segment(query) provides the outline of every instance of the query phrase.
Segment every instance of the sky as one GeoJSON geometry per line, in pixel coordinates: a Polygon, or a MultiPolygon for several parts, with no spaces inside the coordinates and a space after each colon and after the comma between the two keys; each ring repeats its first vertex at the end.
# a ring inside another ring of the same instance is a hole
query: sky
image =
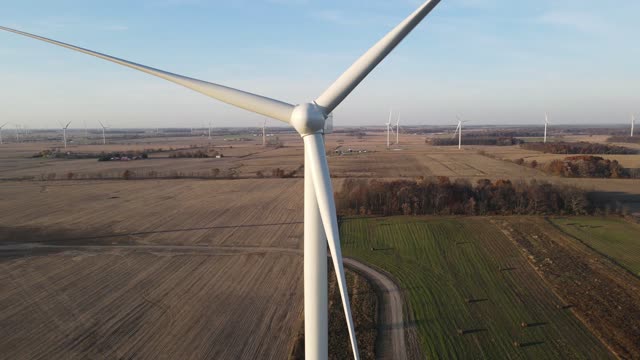
{"type": "MultiPolygon", "coordinates": [[[[629,121],[631,112],[640,113],[640,23],[640,1],[550,0],[444,0],[366,80],[335,111],[335,125],[384,125],[391,107],[405,125],[455,125],[457,115],[478,125],[513,125],[542,123],[546,110],[555,124],[621,124],[629,121]]],[[[363,53],[422,3],[416,0],[56,0],[20,0],[1,5],[0,24],[175,73],[233,87],[296,104],[314,100],[363,53]]],[[[114,128],[154,127],[200,127],[212,121],[214,127],[257,126],[264,117],[234,108],[161,79],[82,54],[0,30],[0,123],[9,122],[36,128],[55,128],[60,121],[72,121],[71,127],[98,127],[98,119],[114,128]]],[[[273,119],[268,125],[280,125],[273,119]]]]}

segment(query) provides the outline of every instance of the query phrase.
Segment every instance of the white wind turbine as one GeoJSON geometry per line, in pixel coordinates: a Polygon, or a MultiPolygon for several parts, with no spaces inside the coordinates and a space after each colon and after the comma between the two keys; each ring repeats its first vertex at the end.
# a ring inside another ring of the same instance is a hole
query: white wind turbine
{"type": "Polygon", "coordinates": [[[400,111],[398,114],[396,125],[396,145],[399,145],[399,131],[400,115],[400,111]]]}
{"type": "Polygon", "coordinates": [[[462,141],[462,125],[469,121],[464,121],[459,117],[461,116],[456,116],[456,117],[458,120],[458,124],[455,132],[453,136],[455,139],[456,133],[458,136],[459,143],[458,147],[459,151],[461,149],[462,141]]]}
{"type": "Polygon", "coordinates": [[[631,117],[631,129],[630,136],[633,137],[634,135],[635,118],[635,114],[632,114],[631,117]]]}
{"type": "Polygon", "coordinates": [[[211,124],[212,124],[211,120],[209,120],[208,127],[208,140],[210,141],[212,140],[211,133],[211,124]]]}
{"type": "Polygon", "coordinates": [[[545,120],[544,137],[544,143],[547,143],[547,133],[549,122],[549,117],[547,112],[545,112],[545,120]]]}
{"type": "Polygon", "coordinates": [[[62,125],[64,124],[60,122],[59,123],[62,129],[63,133],[64,148],[66,149],[67,147],[67,142],[66,131],[68,128],[71,122],[70,120],[66,125],[62,125]]]}
{"type": "Polygon", "coordinates": [[[304,294],[305,328],[305,352],[307,360],[328,359],[328,290],[327,267],[327,241],[331,252],[355,360],[359,359],[341,252],[335,204],[324,144],[325,127],[331,127],[331,113],[392,50],[427,16],[441,0],[428,0],[363,55],[327,89],[314,101],[297,105],[293,105],[280,101],[228,87],[167,72],[39,36],[4,27],[0,29],[29,37],[90,55],[144,72],[178,84],[232,105],[288,123],[301,135],[304,143],[305,164],[304,187],[304,294]]]}
{"type": "Polygon", "coordinates": [[[102,129],[103,145],[106,145],[106,140],[105,131],[108,127],[105,126],[102,122],[98,120],[99,124],[100,124],[102,129]]]}
{"type": "Polygon", "coordinates": [[[2,135],[2,129],[9,123],[5,123],[1,126],[0,127],[0,145],[3,144],[2,135]]]}
{"type": "Polygon", "coordinates": [[[391,148],[390,147],[390,137],[392,129],[391,123],[392,119],[392,114],[393,110],[390,110],[389,118],[387,124],[386,122],[387,130],[387,149],[391,148]]]}
{"type": "Polygon", "coordinates": [[[264,119],[263,125],[262,128],[262,146],[266,146],[266,125],[267,119],[264,119]]]}
{"type": "Polygon", "coordinates": [[[15,129],[16,135],[16,139],[17,143],[20,143],[20,126],[19,124],[15,124],[16,131],[15,129]]]}

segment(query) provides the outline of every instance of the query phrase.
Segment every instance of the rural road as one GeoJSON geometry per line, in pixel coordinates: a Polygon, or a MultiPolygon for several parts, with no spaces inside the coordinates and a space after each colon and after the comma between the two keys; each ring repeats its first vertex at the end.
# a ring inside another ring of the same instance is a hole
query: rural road
{"type": "MultiPolygon", "coordinates": [[[[380,352],[376,358],[380,359],[407,360],[405,337],[405,330],[403,314],[403,301],[399,287],[386,275],[362,263],[350,258],[344,258],[345,266],[370,280],[382,293],[381,316],[379,327],[380,352]]],[[[294,255],[303,255],[302,250],[287,248],[253,247],[198,246],[164,245],[50,245],[39,243],[27,243],[23,244],[0,245],[0,255],[6,255],[19,253],[26,254],[33,250],[40,249],[48,249],[98,251],[128,250],[133,251],[156,251],[214,253],[242,253],[271,252],[288,253],[294,255]]]]}
{"type": "Polygon", "coordinates": [[[349,268],[359,273],[374,283],[374,285],[382,291],[381,320],[378,337],[382,340],[381,353],[376,355],[380,359],[386,359],[403,360],[407,359],[407,354],[405,340],[405,330],[403,314],[403,301],[399,287],[386,275],[379,272],[368,266],[353,259],[348,258],[344,258],[344,264],[349,268]]]}

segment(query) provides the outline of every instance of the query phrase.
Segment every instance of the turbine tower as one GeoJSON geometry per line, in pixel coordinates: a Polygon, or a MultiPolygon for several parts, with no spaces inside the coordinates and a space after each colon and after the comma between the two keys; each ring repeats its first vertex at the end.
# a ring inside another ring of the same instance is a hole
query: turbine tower
{"type": "Polygon", "coordinates": [[[98,120],[98,121],[100,124],[102,129],[103,145],[106,145],[106,142],[105,131],[107,128],[102,122],[98,120]]]}
{"type": "Polygon", "coordinates": [[[388,121],[386,124],[387,128],[387,149],[391,148],[390,147],[390,137],[392,129],[391,123],[392,119],[392,112],[393,110],[391,108],[388,121]]]}
{"type": "Polygon", "coordinates": [[[635,114],[632,114],[631,117],[631,128],[630,137],[633,137],[634,135],[635,118],[635,114]]]}
{"type": "Polygon", "coordinates": [[[16,139],[17,143],[20,143],[20,125],[16,124],[15,123],[16,133],[16,139]]]}
{"type": "Polygon", "coordinates": [[[262,128],[262,145],[263,147],[266,146],[266,125],[267,119],[264,119],[263,125],[262,128]]]}
{"type": "Polygon", "coordinates": [[[66,131],[69,126],[71,122],[71,121],[67,123],[66,126],[64,125],[60,122],[59,123],[62,128],[63,132],[63,136],[64,146],[65,150],[67,147],[67,142],[66,131]]]}
{"type": "Polygon", "coordinates": [[[545,112],[545,120],[544,137],[544,143],[547,143],[547,131],[549,123],[549,120],[548,113],[545,112]]]}
{"type": "Polygon", "coordinates": [[[2,135],[2,129],[9,123],[5,123],[1,126],[0,127],[0,145],[3,144],[2,135]]]}
{"type": "Polygon", "coordinates": [[[396,145],[399,145],[399,131],[400,115],[400,111],[398,114],[396,125],[396,145]]]}
{"type": "Polygon", "coordinates": [[[324,143],[325,126],[331,127],[330,115],[386,56],[432,11],[441,0],[428,0],[391,31],[361,57],[314,101],[295,105],[224,86],[167,72],[28,33],[3,27],[1,29],[87,54],[150,74],[178,84],[234,106],[288,123],[301,135],[304,144],[305,168],[304,183],[304,300],[305,322],[305,359],[328,359],[328,290],[327,267],[327,242],[330,250],[344,310],[354,358],[359,358],[341,251],[335,203],[324,143]]]}
{"type": "Polygon", "coordinates": [[[212,140],[211,133],[211,120],[209,120],[208,127],[208,140],[210,141],[212,140]]]}
{"type": "Polygon", "coordinates": [[[462,124],[467,122],[469,121],[464,121],[459,117],[461,116],[456,116],[456,117],[458,120],[458,124],[456,130],[454,134],[454,139],[457,133],[458,137],[459,143],[458,147],[459,151],[461,149],[462,141],[462,124]]]}

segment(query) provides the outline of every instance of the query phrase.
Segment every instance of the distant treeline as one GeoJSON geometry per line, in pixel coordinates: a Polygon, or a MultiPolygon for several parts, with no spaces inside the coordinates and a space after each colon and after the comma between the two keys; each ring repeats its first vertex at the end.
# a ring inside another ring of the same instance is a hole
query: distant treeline
{"type": "Polygon", "coordinates": [[[49,150],[43,150],[33,155],[32,154],[32,158],[44,158],[67,159],[90,159],[94,158],[99,157],[99,154],[91,153],[79,153],[62,151],[58,149],[51,149],[49,150]]]}
{"type": "Polygon", "coordinates": [[[614,136],[607,139],[607,142],[628,143],[636,144],[640,144],[640,136],[633,137],[629,136],[614,136]]]}
{"type": "Polygon", "coordinates": [[[382,216],[405,215],[579,215],[593,213],[596,208],[585,191],[573,186],[558,185],[532,180],[531,182],[502,180],[492,181],[487,179],[479,180],[474,184],[465,179],[451,180],[447,177],[435,177],[414,181],[387,181],[350,179],[345,181],[343,187],[336,195],[338,210],[343,215],[371,215],[382,216]]]}
{"type": "Polygon", "coordinates": [[[565,142],[557,142],[553,143],[526,143],[521,145],[522,149],[554,154],[604,154],[609,155],[632,154],[637,154],[638,150],[628,148],[614,145],[596,143],[582,142],[571,143],[565,142]]]}
{"type": "Polygon", "coordinates": [[[98,158],[98,161],[118,161],[139,160],[148,159],[148,155],[146,152],[136,151],[128,151],[126,152],[121,152],[101,153],[98,158]]]}
{"type": "MultiPolygon", "coordinates": [[[[463,145],[478,145],[501,146],[508,146],[520,144],[522,143],[522,141],[513,137],[502,137],[480,136],[470,136],[466,135],[463,139],[463,145]]],[[[451,146],[458,145],[459,141],[457,137],[455,138],[438,138],[430,139],[431,144],[435,146],[451,146]]],[[[429,142],[429,139],[426,141],[429,142]]]]}
{"type": "Polygon", "coordinates": [[[609,178],[640,178],[638,169],[626,169],[615,160],[610,160],[595,156],[573,156],[568,157],[563,160],[553,160],[543,165],[542,170],[551,175],[557,175],[565,177],[609,178]]]}
{"type": "Polygon", "coordinates": [[[213,150],[214,151],[197,150],[193,150],[195,151],[180,151],[169,154],[169,158],[204,158],[215,157],[221,154],[217,151],[213,150]]]}

